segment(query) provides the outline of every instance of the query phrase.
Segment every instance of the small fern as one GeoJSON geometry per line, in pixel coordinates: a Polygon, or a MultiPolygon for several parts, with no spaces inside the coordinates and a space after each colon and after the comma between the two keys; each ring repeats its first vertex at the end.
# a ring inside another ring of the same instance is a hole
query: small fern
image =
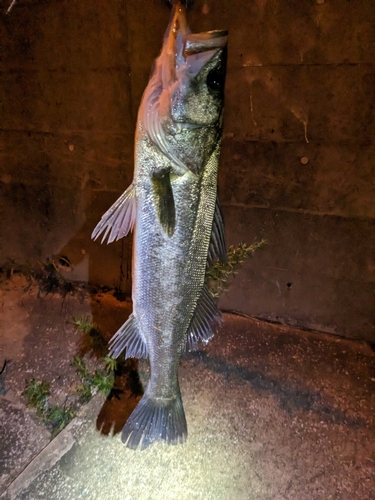
{"type": "Polygon", "coordinates": [[[227,258],[226,262],[217,262],[206,271],[205,281],[212,296],[217,299],[220,295],[225,290],[224,286],[229,278],[237,274],[236,270],[249,256],[253,256],[256,251],[262,248],[266,245],[267,241],[263,239],[250,245],[242,243],[236,246],[230,246],[227,252],[227,258]]]}
{"type": "Polygon", "coordinates": [[[76,355],[72,364],[81,379],[81,384],[77,387],[77,392],[80,398],[81,402],[86,402],[89,400],[98,392],[108,395],[114,383],[114,373],[117,365],[117,361],[107,356],[101,359],[101,364],[103,365],[103,369],[98,369],[93,373],[91,373],[84,359],[77,355],[76,355]]]}
{"type": "Polygon", "coordinates": [[[27,406],[36,409],[37,416],[42,419],[45,425],[51,429],[53,439],[74,417],[76,412],[73,408],[61,407],[51,405],[49,401],[50,391],[50,384],[45,381],[38,382],[35,378],[33,378],[26,382],[26,388],[22,394],[27,401],[27,406]]]}
{"type": "Polygon", "coordinates": [[[26,382],[26,388],[23,392],[22,395],[26,398],[28,407],[36,408],[37,414],[41,418],[49,408],[48,398],[50,394],[50,384],[45,381],[38,382],[34,377],[26,382]]]}
{"type": "Polygon", "coordinates": [[[61,430],[65,428],[68,423],[75,417],[76,411],[72,408],[54,406],[50,406],[46,413],[45,418],[45,424],[52,426],[52,438],[54,438],[61,430]]]}
{"type": "Polygon", "coordinates": [[[98,328],[95,322],[92,321],[88,316],[84,317],[83,316],[79,316],[77,317],[73,317],[71,324],[72,324],[80,331],[84,333],[89,333],[93,330],[97,330],[98,328]]]}

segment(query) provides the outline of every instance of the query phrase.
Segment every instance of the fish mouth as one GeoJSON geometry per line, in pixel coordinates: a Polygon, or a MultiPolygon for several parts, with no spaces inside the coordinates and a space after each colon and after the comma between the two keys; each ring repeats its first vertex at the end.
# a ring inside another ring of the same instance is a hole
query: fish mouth
{"type": "Polygon", "coordinates": [[[227,42],[228,32],[227,30],[213,30],[205,32],[192,34],[188,34],[185,39],[184,49],[184,53],[186,56],[217,49],[220,49],[226,46],[227,42]]]}
{"type": "Polygon", "coordinates": [[[175,69],[181,61],[179,61],[180,57],[184,59],[189,56],[211,51],[213,55],[217,50],[223,49],[227,44],[228,30],[213,30],[197,33],[192,33],[187,23],[185,6],[178,0],[173,6],[173,11],[169,25],[165,34],[165,42],[164,47],[170,54],[174,53],[175,57],[175,69]]]}
{"type": "Polygon", "coordinates": [[[192,77],[196,76],[204,66],[217,52],[226,50],[228,34],[228,30],[213,30],[211,31],[196,33],[187,33],[183,38],[183,46],[180,53],[188,69],[188,73],[192,77]]]}

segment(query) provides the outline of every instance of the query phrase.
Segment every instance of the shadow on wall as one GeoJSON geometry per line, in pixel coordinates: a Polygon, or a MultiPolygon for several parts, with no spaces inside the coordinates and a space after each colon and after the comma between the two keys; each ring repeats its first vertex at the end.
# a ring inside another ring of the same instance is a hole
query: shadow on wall
{"type": "MultiPolygon", "coordinates": [[[[101,192],[95,193],[86,211],[86,221],[57,255],[54,261],[62,275],[67,279],[88,282],[90,286],[88,294],[92,320],[95,327],[92,332],[83,335],[77,354],[81,357],[88,355],[101,359],[108,354],[108,343],[112,336],[128,318],[132,310],[130,295],[131,281],[131,253],[132,239],[131,235],[111,245],[103,244],[98,241],[92,241],[90,236],[101,215],[113,202],[111,194],[101,192]],[[118,277],[112,288],[96,286],[102,282],[108,283],[107,275],[114,276],[116,272],[118,277]]],[[[105,435],[116,434],[120,432],[129,416],[137,404],[143,393],[138,374],[138,360],[119,358],[116,369],[114,384],[98,415],[96,424],[98,431],[105,435]]]]}
{"type": "Polygon", "coordinates": [[[92,286],[99,286],[104,284],[108,289],[113,288],[118,299],[123,300],[131,295],[131,271],[132,235],[110,244],[102,243],[100,238],[94,242],[91,238],[91,233],[103,214],[117,198],[118,194],[110,193],[102,191],[98,192],[93,191],[91,200],[85,211],[85,222],[60,251],[56,257],[61,272],[67,279],[87,282],[92,286]]]}

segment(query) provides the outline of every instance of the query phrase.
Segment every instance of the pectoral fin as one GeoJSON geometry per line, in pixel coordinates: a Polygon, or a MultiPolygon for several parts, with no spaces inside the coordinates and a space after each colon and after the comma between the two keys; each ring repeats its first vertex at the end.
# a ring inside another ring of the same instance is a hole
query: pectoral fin
{"type": "Polygon", "coordinates": [[[175,227],[175,206],[169,171],[161,174],[154,174],[152,181],[157,213],[162,227],[166,234],[170,237],[173,235],[175,227]]]}
{"type": "Polygon", "coordinates": [[[91,237],[95,240],[103,232],[102,244],[108,235],[108,244],[127,235],[133,228],[135,222],[136,206],[135,187],[131,184],[115,203],[110,207],[108,211],[104,214],[94,230],[91,237]]]}

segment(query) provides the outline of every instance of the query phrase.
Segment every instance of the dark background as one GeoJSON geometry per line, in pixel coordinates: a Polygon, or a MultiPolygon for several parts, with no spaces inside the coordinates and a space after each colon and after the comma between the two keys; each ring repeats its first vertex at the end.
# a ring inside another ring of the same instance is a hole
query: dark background
{"type": "MultiPolygon", "coordinates": [[[[197,0],[188,17],[192,31],[226,28],[230,29],[224,130],[219,185],[229,244],[250,243],[264,236],[269,244],[244,265],[220,301],[221,308],[237,310],[260,318],[374,342],[374,249],[375,243],[374,76],[375,0],[197,0]]],[[[9,259],[33,263],[64,255],[72,262],[68,277],[116,287],[129,294],[131,289],[131,237],[105,247],[91,241],[90,233],[103,213],[131,182],[133,169],[133,136],[138,106],[169,19],[169,8],[160,0],[19,0],[6,16],[10,0],[0,2],[0,178],[1,182],[0,265],[9,259]]]]}

